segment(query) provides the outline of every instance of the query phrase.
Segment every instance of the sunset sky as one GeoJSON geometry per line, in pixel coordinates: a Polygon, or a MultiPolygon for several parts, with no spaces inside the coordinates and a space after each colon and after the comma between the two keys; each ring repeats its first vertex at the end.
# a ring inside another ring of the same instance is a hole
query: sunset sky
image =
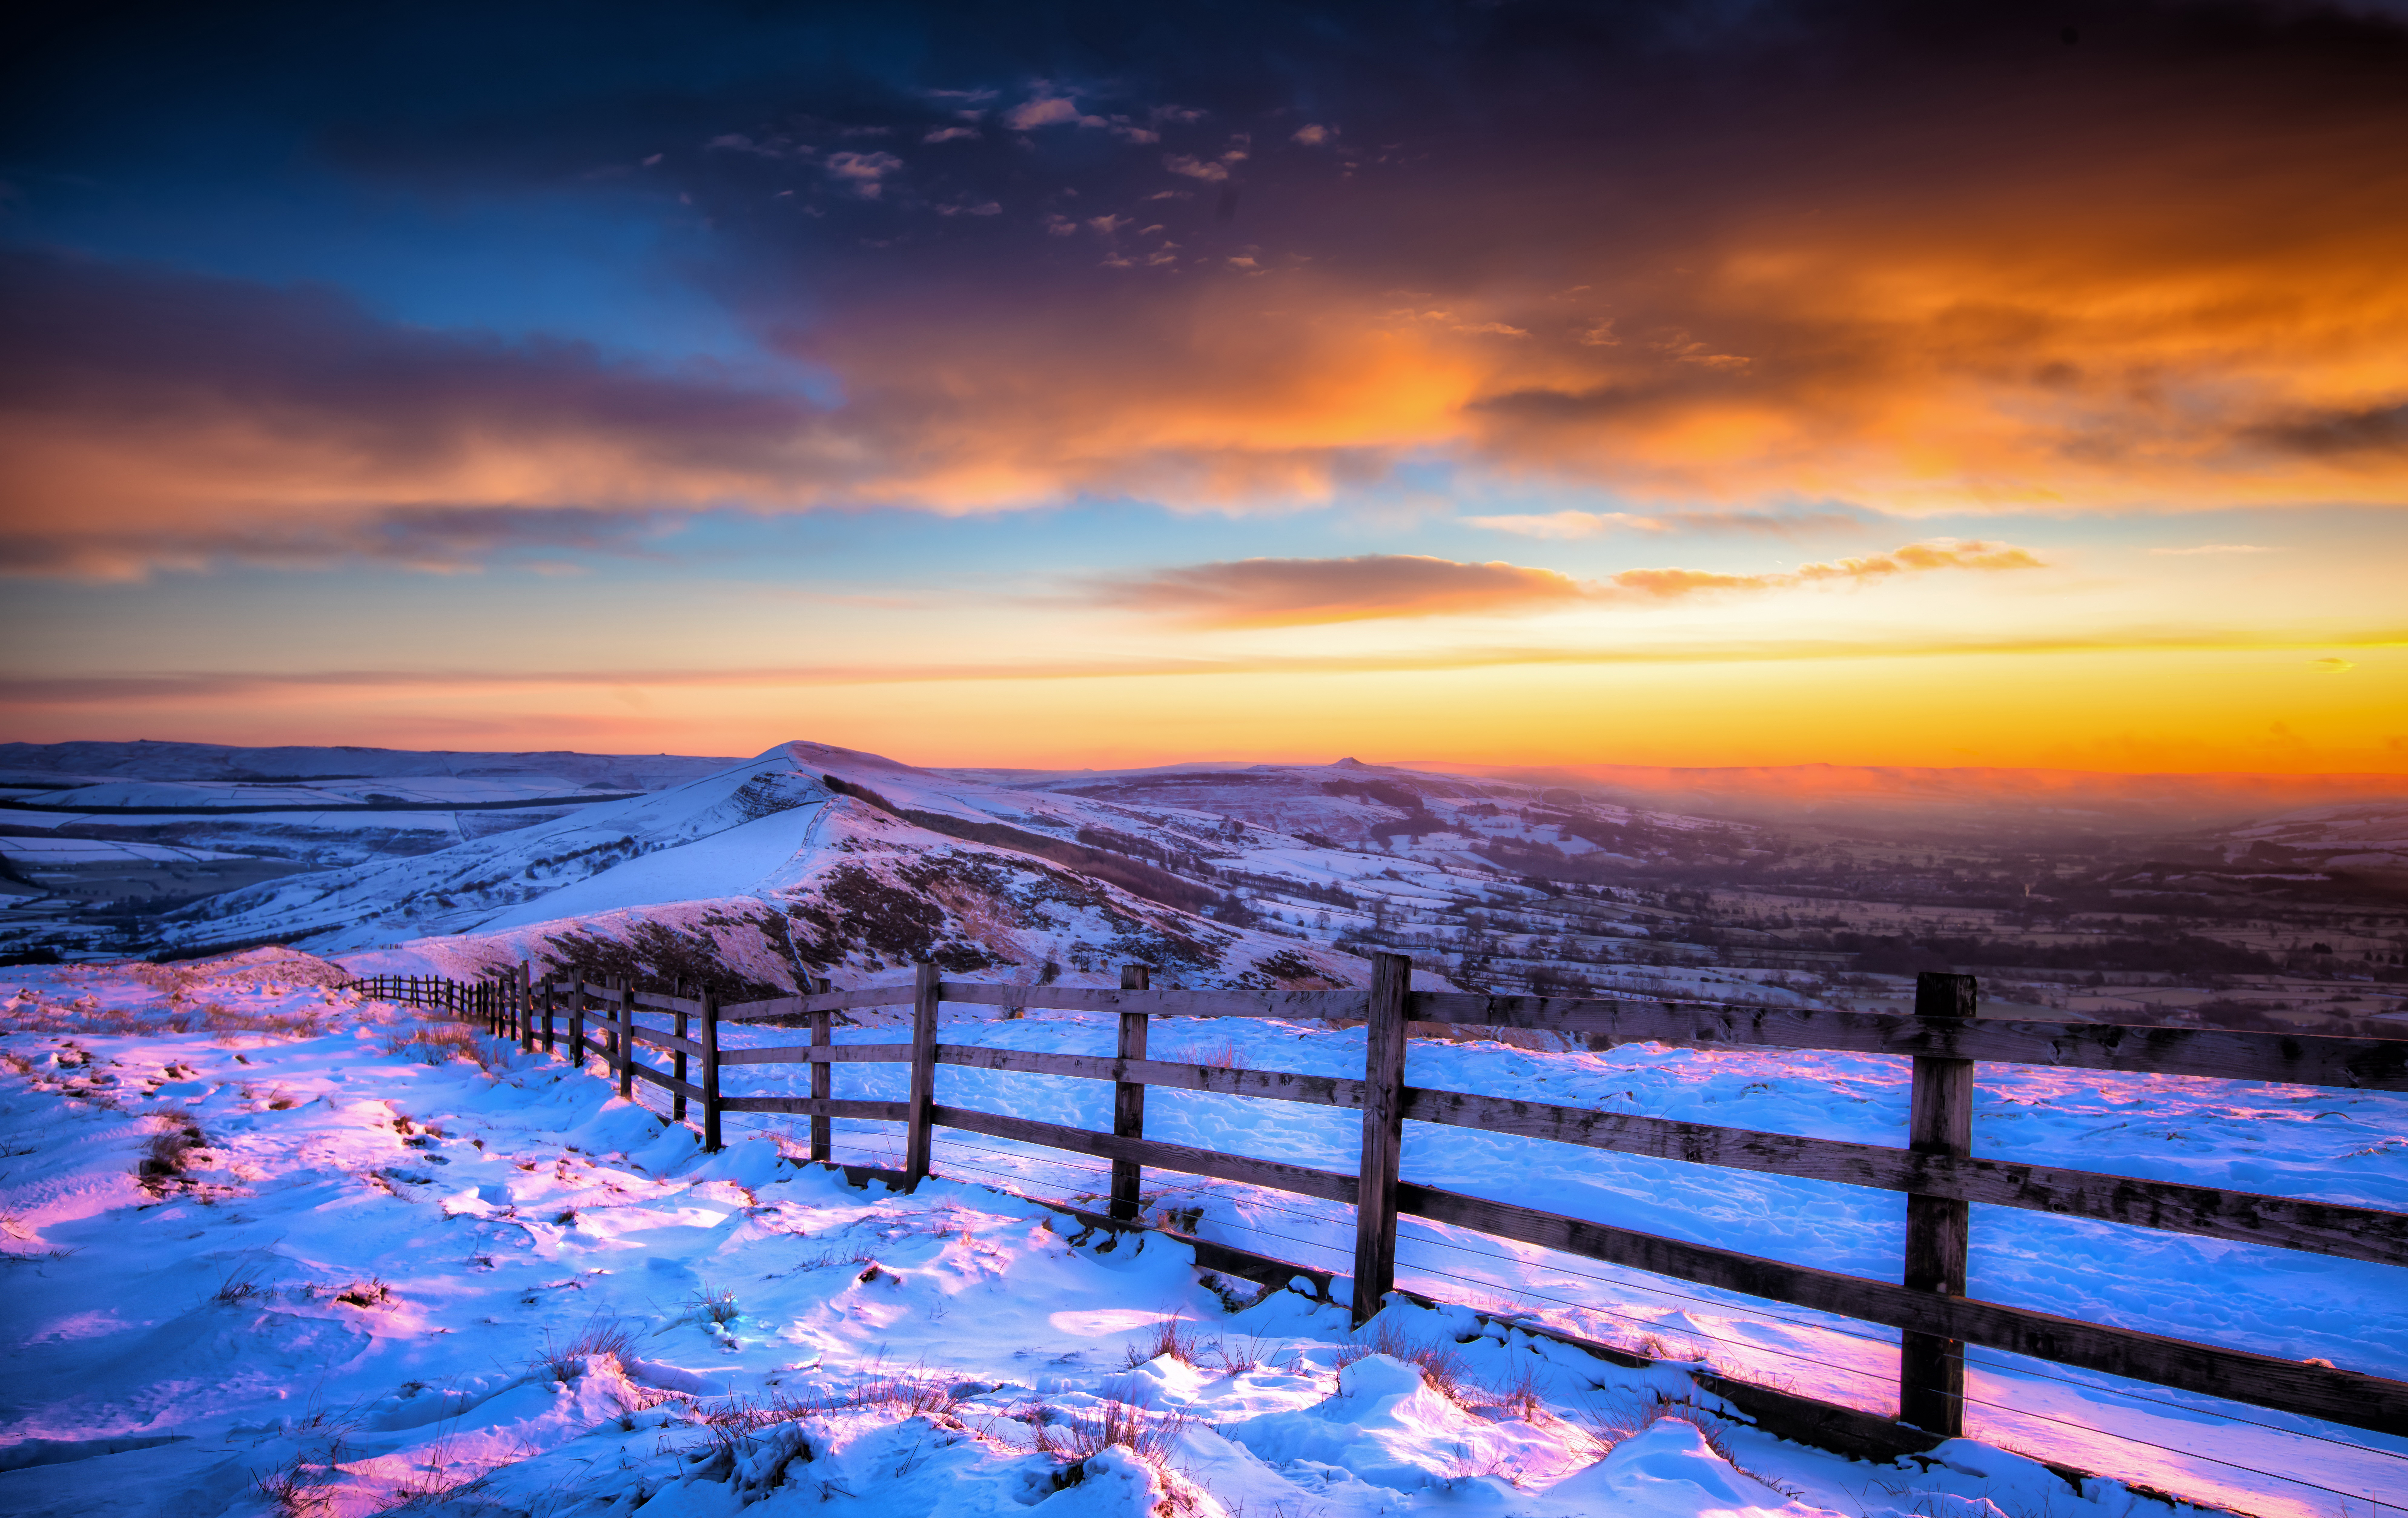
{"type": "Polygon", "coordinates": [[[2408,772],[2408,6],[1759,3],[1582,6],[1503,3],[1327,6],[69,7],[8,37],[0,134],[0,557],[7,739],[130,738],[743,753],[805,737],[930,764],[1124,765],[1210,758],[1680,765],[1850,764],[2408,772]]]}

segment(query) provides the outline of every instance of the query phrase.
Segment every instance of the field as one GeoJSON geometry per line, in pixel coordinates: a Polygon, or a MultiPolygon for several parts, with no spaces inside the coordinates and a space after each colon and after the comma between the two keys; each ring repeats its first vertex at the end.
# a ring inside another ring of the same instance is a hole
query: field
{"type": "MultiPolygon", "coordinates": [[[[1555,1326],[1875,1407],[1894,1352],[1874,1329],[1426,1225],[1404,1253],[1399,1282],[1466,1308],[1389,1307],[1362,1333],[1302,1295],[1199,1278],[1182,1248],[1087,1235],[1036,1200],[1093,1193],[1101,1180],[1044,1153],[983,1139],[939,1142],[937,1180],[904,1197],[795,1162],[791,1139],[759,1121],[717,1155],[597,1079],[334,988],[342,973],[307,956],[264,952],[213,965],[21,969],[1,1053],[12,1373],[0,1507],[32,1512],[650,1512],[817,1511],[1273,1514],[1701,1512],[2066,1518],[2166,1511],[2138,1487],[2283,1517],[2358,1512],[2408,1488],[2408,1443],[2002,1358],[1973,1370],[1974,1426],[1933,1463],[1874,1468],[1775,1440],[1718,1415],[1676,1369],[1631,1372],[1496,1322],[1555,1326]],[[2101,1473],[2078,1490],[2017,1450],[2101,1473]]],[[[1975,1138],[1981,1152],[2399,1208],[2408,1205],[2408,1097],[1984,1067],[1975,1138]]],[[[1976,1218],[1976,1294],[2395,1376],[2408,1373],[2408,1301],[2392,1268],[1985,1209],[1976,1218]]],[[[1408,1130],[1407,1176],[1871,1275],[1897,1257],[1895,1197],[1482,1136],[1408,1130]]],[[[1905,1106],[1896,1061],[1627,1047],[1600,1053],[1417,1040],[1413,1081],[1866,1141],[1895,1141],[1905,1106]]],[[[1346,1114],[1163,1091],[1148,1111],[1157,1137],[1343,1167],[1352,1158],[1346,1114]]],[[[1325,1266],[1345,1235],[1337,1208],[1157,1173],[1153,1204],[1226,1241],[1325,1266]]],[[[1167,1022],[1157,1054],[1313,1071],[1360,1067],[1359,1029],[1167,1022]]],[[[944,1100],[1096,1126],[1109,1088],[947,1067],[944,1100]]],[[[1043,1014],[994,1022],[949,1010],[947,1038],[1070,1051],[1111,1047],[1103,1020],[1043,1014]]],[[[840,1158],[880,1160],[885,1138],[839,1124],[840,1158]]],[[[892,1038],[871,1013],[839,1040],[892,1038]]]]}

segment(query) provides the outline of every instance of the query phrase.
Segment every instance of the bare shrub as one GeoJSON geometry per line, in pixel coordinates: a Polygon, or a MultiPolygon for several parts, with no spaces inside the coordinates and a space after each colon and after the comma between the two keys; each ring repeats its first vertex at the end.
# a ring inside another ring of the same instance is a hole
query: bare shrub
{"type": "Polygon", "coordinates": [[[334,1296],[332,1300],[364,1310],[371,1310],[390,1305],[394,1299],[391,1287],[379,1277],[371,1277],[367,1282],[351,1283],[334,1296]]]}

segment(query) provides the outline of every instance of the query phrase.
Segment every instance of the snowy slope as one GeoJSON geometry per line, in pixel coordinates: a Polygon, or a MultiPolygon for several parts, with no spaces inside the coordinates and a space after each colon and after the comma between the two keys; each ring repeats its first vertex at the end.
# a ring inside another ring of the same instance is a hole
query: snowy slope
{"type": "Polygon", "coordinates": [[[1192,859],[1197,851],[1291,845],[1220,819],[1157,816],[959,780],[828,746],[796,743],[666,792],[585,809],[568,817],[422,855],[304,876],[218,897],[170,921],[173,939],[188,944],[281,940],[325,952],[387,948],[436,935],[451,939],[418,951],[462,971],[523,957],[599,970],[718,980],[733,965],[765,995],[792,987],[799,974],[831,975],[842,984],[926,956],[953,972],[989,971],[1044,979],[1106,977],[1121,962],[1145,962],[1222,984],[1338,984],[1361,976],[1361,960],[1209,919],[1227,899],[1212,888],[1146,861],[1192,859]],[[1098,851],[1076,840],[1101,828],[1115,847],[1098,851]]]}
{"type": "MultiPolygon", "coordinates": [[[[717,1157],[597,1077],[332,990],[342,972],[300,955],[261,952],[229,964],[26,970],[0,1009],[0,1246],[19,1288],[0,1300],[0,1512],[68,1518],[265,1518],[274,1511],[495,1513],[996,1518],[1365,1518],[1409,1513],[1539,1518],[2177,1518],[2141,1485],[2270,1518],[2335,1518],[2401,1490],[2408,1443],[1985,1353],[1972,1375],[1974,1437],[1892,1467],[1841,1461],[1721,1417],[1675,1364],[1634,1372],[1468,1312],[1391,1305],[1363,1336],[1300,1294],[1210,1291],[1184,1250],[1159,1238],[1109,1248],[1023,1196],[1086,1184],[1064,1155],[940,1135],[937,1178],[905,1197],[792,1163],[766,1127],[741,1131],[717,1157]],[[2036,1461],[2056,1458],[2111,1477],[2071,1485],[2036,1461]]],[[[1984,1210],[1982,1292],[2400,1375],[2408,1344],[2408,1298],[2380,1267],[2017,1213],[2002,1239],[1984,1210]]],[[[2264,1168],[2271,1188],[2399,1204],[2402,1097],[2038,1071],[1982,1087],[1976,1145],[2040,1163],[2096,1164],[2104,1134],[2144,1172],[2229,1179],[2264,1168]]],[[[1406,1243],[1406,1282],[1520,1316],[1876,1404],[1895,1363],[1878,1330],[1440,1229],[1406,1243]]],[[[1412,1080],[1435,1085],[1666,1112],[1897,1143],[1904,1062],[1638,1047],[1584,1055],[1416,1041],[1412,1080]]],[[[1528,1147],[1473,1134],[1456,1153],[1408,1144],[1407,1174],[1496,1196],[1548,1187],[1570,1210],[1858,1269],[1895,1246],[1891,1196],[1582,1151],[1534,1181],[1528,1147]]],[[[1162,1136],[1343,1164],[1343,1138],[1281,1124],[1287,1105],[1161,1092],[1162,1136]]],[[[1211,1183],[1155,1198],[1198,1209],[1204,1232],[1281,1254],[1344,1231],[1294,1196],[1211,1183]]],[[[1239,1064],[1314,1069],[1361,1064],[1361,1031],[1164,1022],[1161,1046],[1235,1038],[1239,1064]]],[[[1050,1079],[942,1067],[942,1099],[1092,1124],[1050,1079]]],[[[1089,1051],[1109,1020],[1042,1016],[1007,1024],[949,1008],[946,1038],[1089,1051]]]]}
{"type": "Polygon", "coordinates": [[[967,777],[1140,809],[1176,808],[1229,818],[1318,843],[1370,850],[1452,866],[1516,872],[1588,857],[1600,861],[1666,856],[1739,858],[1759,844],[1756,830],[1743,824],[1619,805],[1563,788],[1364,764],[1350,757],[1326,766],[1267,765],[1164,767],[1121,771],[958,771],[967,777]]]}

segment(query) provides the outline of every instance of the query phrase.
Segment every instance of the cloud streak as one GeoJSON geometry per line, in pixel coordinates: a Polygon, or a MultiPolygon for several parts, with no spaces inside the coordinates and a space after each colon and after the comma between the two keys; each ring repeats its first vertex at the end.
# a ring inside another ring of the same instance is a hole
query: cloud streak
{"type": "Polygon", "coordinates": [[[2003,571],[2045,568],[2043,562],[2023,548],[1980,540],[1936,539],[1907,544],[1884,553],[1806,564],[1788,573],[1739,574],[1675,567],[1631,569],[1594,581],[1504,562],[1467,563],[1418,555],[1368,555],[1329,559],[1257,558],[1166,569],[1148,576],[1097,581],[1086,593],[1091,604],[1134,611],[1203,628],[1249,629],[1440,616],[1520,615],[1581,606],[1663,603],[1712,593],[1765,593],[1808,586],[1872,583],[1938,570],[2003,571]]]}

